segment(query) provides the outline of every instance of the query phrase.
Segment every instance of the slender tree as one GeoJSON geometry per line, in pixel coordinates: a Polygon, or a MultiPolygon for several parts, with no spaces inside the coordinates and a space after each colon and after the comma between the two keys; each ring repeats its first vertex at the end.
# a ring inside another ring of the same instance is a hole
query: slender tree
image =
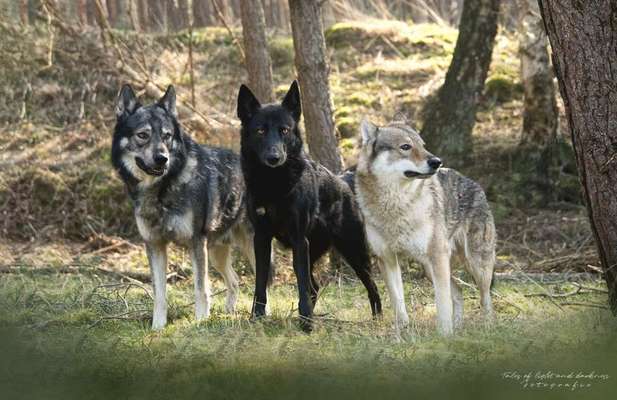
{"type": "Polygon", "coordinates": [[[273,102],[273,93],[272,70],[270,56],[268,52],[264,13],[261,1],[241,0],[240,4],[242,29],[244,48],[249,85],[261,102],[273,102]]]}
{"type": "Polygon", "coordinates": [[[617,2],[610,0],[539,0],[541,12],[552,49],[553,64],[564,102],[585,200],[609,292],[609,301],[613,314],[617,315],[617,154],[617,89],[613,72],[617,69],[617,2]]]}
{"type": "Polygon", "coordinates": [[[553,82],[554,75],[550,64],[548,50],[548,43],[538,5],[537,0],[520,0],[519,19],[519,45],[521,76],[524,92],[523,115],[523,126],[521,140],[521,144],[528,146],[543,148],[552,145],[556,139],[558,127],[558,115],[555,88],[553,82]]]}
{"type": "Polygon", "coordinates": [[[446,75],[444,85],[439,89],[435,99],[429,104],[425,113],[425,120],[422,132],[429,147],[434,153],[446,158],[447,164],[452,165],[467,157],[472,149],[471,135],[475,122],[478,99],[482,92],[490,64],[494,42],[497,31],[497,22],[500,0],[475,0],[464,2],[458,36],[452,60],[446,75]]]}
{"type": "Polygon", "coordinates": [[[519,0],[517,4],[520,66],[520,75],[524,95],[522,115],[523,119],[521,137],[518,150],[513,157],[513,167],[520,175],[526,177],[522,183],[526,186],[529,198],[544,204],[557,200],[564,192],[555,189],[557,182],[564,177],[565,167],[574,164],[573,155],[569,146],[558,133],[559,122],[553,73],[548,52],[548,42],[537,2],[537,0],[519,0]]]}
{"type": "Polygon", "coordinates": [[[289,0],[290,17],[295,54],[295,63],[302,96],[302,105],[309,151],[314,158],[335,173],[342,170],[342,162],[338,150],[332,111],[332,105],[328,81],[329,67],[325,52],[325,43],[321,15],[321,1],[315,0],[289,0]]]}

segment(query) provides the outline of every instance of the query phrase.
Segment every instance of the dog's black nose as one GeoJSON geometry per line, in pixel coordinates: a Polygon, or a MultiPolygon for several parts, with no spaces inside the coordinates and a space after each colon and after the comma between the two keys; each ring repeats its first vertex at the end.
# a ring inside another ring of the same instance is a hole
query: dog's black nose
{"type": "Polygon", "coordinates": [[[154,160],[157,166],[163,166],[167,163],[168,159],[169,158],[162,154],[157,154],[154,156],[154,160]]]}
{"type": "Polygon", "coordinates": [[[437,170],[442,164],[442,162],[440,158],[436,157],[430,157],[427,162],[430,168],[437,170]]]}
{"type": "Polygon", "coordinates": [[[266,161],[269,165],[274,166],[278,164],[280,160],[280,156],[276,155],[271,155],[266,158],[266,161]]]}

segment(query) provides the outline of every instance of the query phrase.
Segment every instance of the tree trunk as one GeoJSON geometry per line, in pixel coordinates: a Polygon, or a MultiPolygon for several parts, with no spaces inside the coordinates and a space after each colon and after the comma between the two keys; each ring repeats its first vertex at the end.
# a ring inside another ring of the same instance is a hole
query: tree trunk
{"type": "Polygon", "coordinates": [[[289,0],[290,16],[295,54],[295,63],[301,90],[307,140],[310,153],[314,158],[336,174],[342,170],[342,162],[338,150],[332,111],[332,105],[328,80],[329,67],[325,52],[325,46],[319,1],[315,0],[289,0]]]}
{"type": "Polygon", "coordinates": [[[148,6],[148,0],[133,0],[137,2],[137,18],[139,21],[139,25],[142,31],[146,32],[150,31],[152,26],[152,22],[150,18],[150,10],[148,6]]]}
{"type": "Polygon", "coordinates": [[[540,8],[552,49],[553,63],[567,115],[585,200],[609,292],[609,302],[613,314],[617,315],[617,155],[617,90],[613,73],[617,68],[617,3],[610,0],[539,0],[540,8]]]}
{"type": "Polygon", "coordinates": [[[115,27],[117,27],[118,11],[117,4],[116,0],[106,0],[105,3],[107,11],[108,19],[110,26],[115,27]]]}
{"type": "Polygon", "coordinates": [[[158,31],[165,32],[167,29],[167,1],[155,1],[149,3],[150,7],[149,9],[152,20],[151,26],[158,31]]]}
{"type": "Polygon", "coordinates": [[[19,12],[21,24],[25,26],[29,25],[29,12],[28,14],[29,9],[28,0],[20,0],[19,3],[19,12]]]}
{"type": "Polygon", "coordinates": [[[212,12],[210,8],[210,0],[193,0],[192,2],[194,21],[194,27],[201,27],[208,26],[212,24],[212,19],[211,14],[212,12]]]}
{"type": "Polygon", "coordinates": [[[131,28],[137,32],[142,31],[142,26],[141,21],[139,15],[139,5],[138,0],[128,0],[127,5],[129,17],[131,28]]]}
{"type": "Polygon", "coordinates": [[[247,0],[241,0],[240,6],[241,12],[242,31],[249,85],[261,103],[269,103],[273,101],[273,93],[272,70],[270,58],[268,50],[265,26],[265,19],[261,1],[247,0]]]}
{"type": "Polygon", "coordinates": [[[519,43],[521,78],[524,91],[523,124],[521,144],[542,148],[552,144],[556,139],[558,127],[558,115],[553,78],[547,47],[547,39],[537,2],[537,0],[520,0],[519,43]]]}
{"type": "Polygon", "coordinates": [[[464,2],[458,36],[452,60],[447,73],[444,84],[438,91],[435,99],[427,107],[423,129],[423,134],[429,149],[437,155],[446,159],[446,165],[453,165],[467,158],[472,150],[471,134],[474,126],[478,99],[482,92],[490,64],[496,31],[500,0],[477,0],[464,2]]]}
{"type": "Polygon", "coordinates": [[[84,27],[88,25],[88,17],[87,4],[87,0],[78,0],[77,3],[77,13],[80,25],[84,27]]]}

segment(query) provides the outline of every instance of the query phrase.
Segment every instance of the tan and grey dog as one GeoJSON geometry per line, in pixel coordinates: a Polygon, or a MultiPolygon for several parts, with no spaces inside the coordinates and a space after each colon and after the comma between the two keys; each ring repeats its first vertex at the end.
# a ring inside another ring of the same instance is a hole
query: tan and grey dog
{"type": "Polygon", "coordinates": [[[483,190],[477,183],[454,170],[441,167],[441,160],[427,151],[421,138],[417,132],[404,123],[392,123],[384,127],[378,127],[363,119],[361,126],[362,142],[355,182],[358,200],[365,219],[368,240],[378,259],[393,305],[397,327],[408,325],[409,320],[405,305],[402,277],[398,260],[411,257],[422,264],[434,287],[437,312],[437,326],[440,333],[448,335],[462,323],[463,299],[461,287],[452,279],[451,264],[463,264],[479,287],[482,307],[488,316],[492,314],[490,291],[495,257],[496,234],[492,215],[483,190]]]}

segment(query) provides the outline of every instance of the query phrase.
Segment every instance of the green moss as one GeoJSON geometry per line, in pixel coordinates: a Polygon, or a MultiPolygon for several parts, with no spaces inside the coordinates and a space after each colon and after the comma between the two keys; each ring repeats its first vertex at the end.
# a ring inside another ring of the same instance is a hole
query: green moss
{"type": "Polygon", "coordinates": [[[387,55],[395,55],[404,57],[418,53],[425,57],[440,55],[448,55],[452,53],[457,34],[456,30],[433,24],[414,24],[410,25],[400,21],[382,20],[369,20],[338,23],[329,28],[325,33],[327,45],[336,49],[354,48],[359,51],[372,54],[377,52],[387,55]]]}
{"type": "Polygon", "coordinates": [[[293,66],[294,58],[294,52],[293,41],[291,37],[285,36],[277,36],[279,35],[271,37],[268,44],[273,67],[275,68],[288,67],[293,66]]]}
{"type": "Polygon", "coordinates": [[[358,119],[355,117],[340,117],[342,118],[337,118],[335,122],[336,128],[340,134],[341,138],[349,138],[353,137],[357,134],[359,125],[358,119]]]}
{"type": "Polygon", "coordinates": [[[485,96],[493,102],[504,103],[522,97],[523,89],[520,83],[513,80],[508,76],[499,74],[495,74],[488,78],[485,84],[485,96]]]}
{"type": "Polygon", "coordinates": [[[360,105],[368,107],[371,107],[379,103],[378,99],[373,96],[369,93],[361,92],[357,92],[347,97],[347,103],[351,104],[360,105]]]}

